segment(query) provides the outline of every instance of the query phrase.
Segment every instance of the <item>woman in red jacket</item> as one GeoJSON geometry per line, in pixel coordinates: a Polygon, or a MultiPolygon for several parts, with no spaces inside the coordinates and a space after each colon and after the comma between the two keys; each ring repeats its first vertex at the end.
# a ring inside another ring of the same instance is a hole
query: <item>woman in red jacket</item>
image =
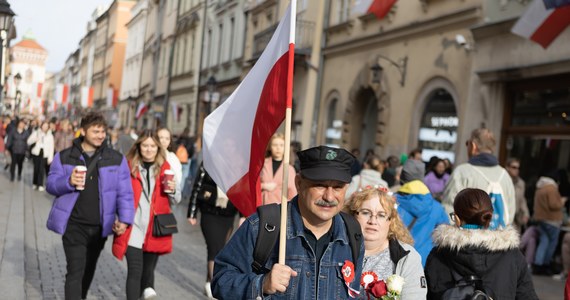
{"type": "Polygon", "coordinates": [[[134,195],[134,205],[136,210],[134,222],[122,236],[115,236],[113,244],[113,253],[120,261],[125,255],[127,259],[128,271],[126,288],[127,292],[127,299],[139,299],[142,295],[144,299],[149,299],[157,296],[154,287],[154,273],[159,255],[170,253],[172,249],[172,236],[155,237],[152,232],[154,215],[171,213],[171,205],[180,202],[180,191],[176,190],[175,179],[165,181],[165,171],[171,168],[166,160],[165,149],[161,146],[158,136],[152,131],[145,131],[137,140],[128,153],[127,158],[131,172],[131,179],[134,195]]]}

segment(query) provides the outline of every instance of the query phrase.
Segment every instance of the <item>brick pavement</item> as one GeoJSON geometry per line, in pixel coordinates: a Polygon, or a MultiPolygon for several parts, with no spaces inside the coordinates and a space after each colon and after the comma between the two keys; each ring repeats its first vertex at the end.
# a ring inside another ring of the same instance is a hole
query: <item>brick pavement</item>
{"type": "MultiPolygon", "coordinates": [[[[5,173],[0,176],[0,222],[0,299],[64,299],[65,257],[60,236],[47,230],[45,225],[53,197],[43,192],[34,191],[31,187],[31,169],[28,163],[24,175],[24,182],[10,183],[5,173]]],[[[206,251],[204,241],[199,228],[190,226],[185,219],[187,203],[182,203],[175,211],[179,224],[179,234],[175,235],[173,253],[160,257],[155,274],[156,289],[161,299],[205,299],[203,292],[206,264],[206,251]]],[[[125,299],[126,262],[119,262],[110,254],[111,242],[109,238],[99,260],[98,266],[88,299],[125,299]]],[[[534,277],[534,284],[541,300],[562,300],[563,282],[553,280],[547,277],[534,277]]]]}

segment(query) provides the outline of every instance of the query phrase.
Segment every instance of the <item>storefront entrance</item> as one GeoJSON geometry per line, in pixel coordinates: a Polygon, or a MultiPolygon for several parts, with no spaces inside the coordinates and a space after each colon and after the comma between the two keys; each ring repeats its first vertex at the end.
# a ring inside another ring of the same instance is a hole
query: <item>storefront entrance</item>
{"type": "Polygon", "coordinates": [[[500,161],[504,162],[508,157],[515,157],[521,159],[520,175],[526,182],[527,191],[526,192],[527,200],[533,201],[536,182],[541,175],[557,172],[561,178],[561,193],[567,192],[568,176],[570,168],[570,73],[566,75],[516,82],[507,85],[505,108],[505,114],[501,144],[500,161]]]}

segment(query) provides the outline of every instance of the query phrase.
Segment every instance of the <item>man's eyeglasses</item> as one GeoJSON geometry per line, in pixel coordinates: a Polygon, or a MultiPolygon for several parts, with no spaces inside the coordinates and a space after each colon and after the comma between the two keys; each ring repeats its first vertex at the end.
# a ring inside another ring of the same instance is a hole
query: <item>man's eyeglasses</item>
{"type": "Polygon", "coordinates": [[[384,212],[379,212],[375,214],[371,212],[372,211],[365,209],[363,209],[359,211],[358,210],[357,215],[367,220],[371,220],[373,216],[377,221],[383,220],[384,221],[386,221],[390,219],[390,217],[384,212]]]}

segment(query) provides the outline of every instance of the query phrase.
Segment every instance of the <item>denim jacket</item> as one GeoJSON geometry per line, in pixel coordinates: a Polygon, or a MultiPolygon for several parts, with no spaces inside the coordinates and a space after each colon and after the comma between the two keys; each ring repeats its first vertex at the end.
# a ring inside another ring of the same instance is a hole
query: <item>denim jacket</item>
{"type": "MultiPolygon", "coordinates": [[[[350,298],[341,270],[346,260],[352,261],[352,252],[344,223],[340,215],[334,216],[331,241],[328,245],[320,262],[316,261],[314,249],[311,248],[304,234],[304,226],[299,210],[297,196],[289,202],[288,209],[286,257],[285,264],[297,272],[297,277],[292,277],[286,292],[267,295],[262,295],[263,274],[257,274],[252,271],[253,253],[259,229],[259,218],[257,214],[250,216],[236,232],[232,238],[215,259],[214,276],[212,283],[214,297],[221,299],[346,299],[350,298]],[[315,274],[318,262],[320,269],[319,274],[315,274]]],[[[354,278],[350,285],[352,289],[359,290],[360,278],[365,245],[361,245],[359,258],[355,264],[354,278]]],[[[278,244],[277,242],[265,267],[271,269],[272,265],[278,262],[278,244]]]]}

